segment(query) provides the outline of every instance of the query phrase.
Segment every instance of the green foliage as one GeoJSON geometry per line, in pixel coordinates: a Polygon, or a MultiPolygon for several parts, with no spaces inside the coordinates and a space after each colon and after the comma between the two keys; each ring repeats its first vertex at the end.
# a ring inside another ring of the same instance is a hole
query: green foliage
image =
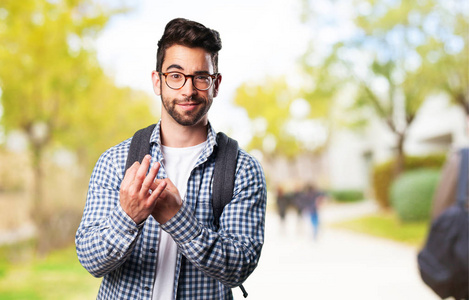
{"type": "Polygon", "coordinates": [[[6,277],[11,269],[12,265],[19,264],[32,258],[32,252],[34,248],[34,240],[30,239],[16,243],[1,245],[0,248],[0,282],[6,277]]]}
{"type": "Polygon", "coordinates": [[[440,177],[440,172],[432,169],[422,169],[405,172],[392,183],[390,194],[392,206],[394,207],[401,221],[406,222],[410,222],[428,220],[430,217],[433,196],[440,177]]]}
{"type": "Polygon", "coordinates": [[[255,134],[247,148],[250,150],[255,149],[264,150],[264,141],[267,139],[273,139],[275,145],[274,149],[265,149],[269,154],[283,154],[287,156],[293,156],[299,152],[300,146],[297,140],[285,130],[286,124],[290,118],[289,111],[290,106],[294,99],[294,95],[283,78],[277,79],[269,79],[258,85],[244,83],[237,89],[234,101],[235,104],[243,107],[246,111],[250,119],[261,128],[254,128],[255,134]]]}
{"type": "MultiPolygon", "coordinates": [[[[104,2],[87,0],[53,1],[29,0],[20,1],[12,0],[3,0],[0,5],[0,82],[2,114],[0,120],[1,131],[7,135],[13,131],[19,131],[25,134],[30,151],[32,175],[31,192],[32,203],[30,207],[32,217],[38,232],[38,241],[47,241],[49,208],[45,205],[45,198],[50,190],[46,190],[45,173],[46,160],[56,149],[72,151],[78,159],[79,170],[68,181],[80,186],[83,175],[88,174],[100,154],[107,148],[129,137],[138,129],[156,121],[151,113],[149,97],[141,92],[119,87],[105,74],[98,62],[95,50],[94,40],[112,16],[123,11],[121,3],[108,8],[104,2]]],[[[64,193],[61,198],[63,203],[71,199],[64,193]]]]}
{"type": "Polygon", "coordinates": [[[68,247],[68,248],[53,252],[44,259],[38,259],[34,260],[29,263],[24,262],[20,263],[11,263],[3,265],[5,272],[0,281],[0,299],[30,300],[31,299],[43,300],[56,299],[91,299],[96,297],[100,281],[92,276],[80,265],[76,256],[75,247],[68,247]]]}
{"type": "Polygon", "coordinates": [[[316,48],[313,46],[314,42],[313,41],[301,58],[301,63],[304,74],[302,74],[305,83],[300,92],[301,97],[307,100],[312,107],[309,117],[316,118],[330,117],[332,108],[334,103],[334,98],[341,89],[347,86],[346,82],[342,76],[338,76],[337,71],[340,67],[337,62],[336,55],[337,48],[319,64],[315,65],[311,65],[308,60],[310,57],[315,55],[316,48]]]}
{"type": "Polygon", "coordinates": [[[435,92],[445,92],[450,98],[454,104],[459,105],[469,117],[469,30],[469,6],[467,1],[463,0],[453,0],[446,3],[450,5],[443,5],[436,1],[427,1],[432,7],[426,19],[433,18],[433,22],[438,25],[438,30],[434,29],[434,34],[428,39],[427,43],[418,46],[416,50],[419,55],[426,58],[425,62],[422,66],[422,75],[421,80],[429,82],[435,92]],[[439,4],[435,6],[435,2],[439,4]]]}
{"type": "Polygon", "coordinates": [[[401,222],[395,213],[381,213],[379,214],[365,216],[357,219],[349,220],[333,224],[333,228],[342,228],[354,231],[392,240],[420,248],[425,241],[428,230],[429,222],[425,221],[406,223],[401,222]]]}
{"type": "Polygon", "coordinates": [[[65,121],[82,98],[86,97],[86,91],[90,84],[90,74],[97,69],[97,63],[92,54],[91,50],[86,48],[84,39],[94,36],[105,24],[109,16],[99,12],[96,7],[87,1],[67,1],[56,4],[46,1],[35,1],[31,0],[19,1],[5,0],[2,4],[2,21],[4,25],[0,33],[2,44],[0,48],[0,57],[2,64],[0,71],[0,80],[2,91],[2,105],[5,113],[2,119],[2,124],[7,131],[11,129],[21,129],[28,131],[35,122],[44,122],[50,126],[49,131],[60,123],[65,121]],[[76,41],[77,45],[73,46],[69,43],[72,39],[76,41]]]}
{"type": "Polygon", "coordinates": [[[123,11],[123,8],[109,8],[97,2],[85,0],[62,1],[4,0],[0,8],[0,16],[2,24],[0,28],[0,60],[2,64],[0,71],[1,104],[3,112],[0,122],[6,134],[13,130],[22,130],[27,136],[34,156],[33,165],[39,165],[44,151],[53,147],[64,147],[77,152],[81,165],[90,167],[97,158],[97,153],[129,136],[138,129],[154,121],[149,108],[151,101],[147,95],[125,88],[118,88],[111,79],[106,76],[97,61],[93,40],[104,27],[111,16],[123,11]],[[40,137],[35,133],[38,127],[43,129],[40,137]]]}
{"type": "Polygon", "coordinates": [[[234,100],[235,104],[245,109],[252,123],[254,135],[250,143],[247,147],[248,150],[256,149],[261,151],[269,157],[283,156],[291,159],[301,153],[308,153],[320,152],[327,143],[329,131],[327,118],[331,103],[329,98],[324,95],[305,90],[299,91],[289,85],[284,77],[278,78],[267,78],[258,84],[244,83],[237,90],[234,100]],[[307,126],[309,130],[321,131],[317,136],[327,137],[321,139],[311,138],[312,132],[305,134],[305,132],[297,129],[307,126]]]}
{"type": "Polygon", "coordinates": [[[55,141],[56,145],[69,148],[74,149],[78,156],[80,165],[85,166],[89,172],[99,157],[99,155],[108,148],[132,136],[137,130],[157,121],[156,117],[151,113],[154,100],[151,100],[149,96],[143,92],[133,90],[129,88],[117,88],[109,78],[101,76],[95,79],[90,91],[90,95],[68,120],[67,129],[60,133],[55,141]]]}
{"type": "Polygon", "coordinates": [[[339,202],[355,202],[363,200],[364,198],[363,192],[360,190],[332,190],[327,193],[334,199],[339,202]]]}
{"type": "MultiPolygon", "coordinates": [[[[370,120],[380,119],[396,137],[397,143],[396,159],[398,172],[403,169],[404,145],[408,130],[425,100],[435,94],[445,93],[469,115],[469,58],[468,54],[469,40],[469,6],[466,0],[379,1],[369,0],[354,0],[350,6],[352,10],[349,28],[355,28],[354,32],[339,40],[333,41],[327,50],[319,51],[308,50],[302,62],[304,71],[316,78],[317,72],[334,74],[327,79],[327,84],[335,83],[340,93],[340,82],[352,82],[356,87],[349,97],[353,100],[349,105],[343,122],[354,129],[368,125],[370,120]],[[340,72],[330,72],[332,66],[340,72]],[[329,53],[324,59],[324,52],[329,53]]],[[[303,0],[302,20],[310,25],[312,33],[312,44],[318,42],[314,37],[315,30],[319,31],[323,28],[341,30],[332,24],[343,24],[343,16],[332,11],[336,6],[340,6],[348,1],[303,0]],[[327,8],[331,12],[325,17],[323,13],[327,8]]],[[[346,93],[351,89],[342,89],[346,93]]]]}
{"type": "MultiPolygon", "coordinates": [[[[374,198],[382,208],[390,207],[389,192],[394,176],[395,161],[393,159],[374,166],[372,172],[372,181],[374,194],[374,198]]],[[[446,157],[445,155],[430,155],[428,156],[419,157],[413,156],[409,156],[405,158],[405,170],[412,170],[422,168],[428,168],[441,169],[445,161],[446,157]]]]}

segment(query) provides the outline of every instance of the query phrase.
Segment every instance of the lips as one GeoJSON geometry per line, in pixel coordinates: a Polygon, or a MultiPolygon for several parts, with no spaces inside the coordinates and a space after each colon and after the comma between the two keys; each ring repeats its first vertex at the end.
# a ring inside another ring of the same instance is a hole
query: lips
{"type": "Polygon", "coordinates": [[[195,109],[199,104],[200,106],[200,102],[181,102],[183,103],[178,103],[176,104],[182,108],[182,109],[186,110],[190,110],[195,109]]]}

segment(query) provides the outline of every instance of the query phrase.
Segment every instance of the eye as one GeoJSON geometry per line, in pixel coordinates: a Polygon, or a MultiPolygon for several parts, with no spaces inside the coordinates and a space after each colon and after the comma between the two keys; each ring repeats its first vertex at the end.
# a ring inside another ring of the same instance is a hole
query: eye
{"type": "Polygon", "coordinates": [[[170,73],[167,75],[171,78],[169,79],[175,80],[179,80],[183,79],[183,75],[179,73],[170,73]]]}
{"type": "Polygon", "coordinates": [[[194,77],[196,81],[204,82],[209,80],[210,78],[210,76],[206,75],[198,75],[194,77]]]}

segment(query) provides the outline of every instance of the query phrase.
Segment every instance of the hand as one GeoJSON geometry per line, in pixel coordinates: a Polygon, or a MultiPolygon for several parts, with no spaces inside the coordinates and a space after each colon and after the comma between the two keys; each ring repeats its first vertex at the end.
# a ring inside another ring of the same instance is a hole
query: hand
{"type": "Polygon", "coordinates": [[[182,205],[182,200],[176,187],[168,177],[164,179],[156,179],[155,184],[159,185],[165,184],[166,187],[161,193],[157,199],[153,210],[152,215],[160,224],[164,224],[174,216],[178,212],[182,205]]]}
{"type": "Polygon", "coordinates": [[[139,224],[147,218],[152,212],[159,197],[166,186],[167,182],[162,182],[158,184],[154,182],[160,166],[158,162],[154,163],[147,176],[146,174],[150,164],[151,157],[150,155],[146,155],[141,164],[139,162],[135,162],[126,172],[120,188],[120,203],[122,208],[133,221],[137,224],[139,224]]]}

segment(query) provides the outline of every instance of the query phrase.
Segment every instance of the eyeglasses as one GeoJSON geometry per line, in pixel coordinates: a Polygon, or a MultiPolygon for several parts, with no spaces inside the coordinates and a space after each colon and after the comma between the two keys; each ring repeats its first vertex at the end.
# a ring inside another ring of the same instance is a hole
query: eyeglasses
{"type": "Polygon", "coordinates": [[[200,91],[205,91],[209,89],[212,85],[215,79],[218,77],[219,73],[212,74],[208,74],[188,75],[178,72],[168,72],[166,73],[158,72],[160,75],[165,76],[165,83],[169,88],[177,90],[182,88],[185,84],[188,78],[191,78],[194,88],[200,91]]]}

